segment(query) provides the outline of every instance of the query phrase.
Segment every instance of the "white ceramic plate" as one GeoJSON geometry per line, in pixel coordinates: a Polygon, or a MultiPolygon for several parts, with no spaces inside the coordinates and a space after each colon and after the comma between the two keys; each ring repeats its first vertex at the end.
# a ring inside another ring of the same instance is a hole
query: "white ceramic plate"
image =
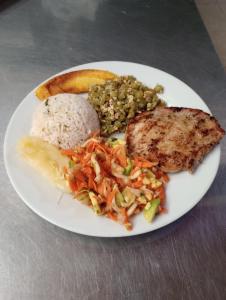
{"type": "MultiPolygon", "coordinates": [[[[132,231],[128,231],[122,226],[104,217],[97,217],[90,209],[76,201],[69,195],[65,195],[59,200],[61,193],[59,190],[50,184],[38,173],[28,165],[15,151],[18,140],[25,135],[29,134],[29,130],[31,125],[32,114],[39,102],[36,98],[33,90],[22,101],[14,113],[9,123],[5,137],[4,150],[4,156],[7,172],[13,186],[23,201],[37,214],[48,221],[62,228],[85,235],[105,237],[117,237],[135,235],[155,230],[168,224],[176,220],[190,210],[201,199],[208,189],[215,178],[219,163],[220,155],[220,147],[218,146],[206,157],[195,173],[191,175],[187,172],[181,172],[177,174],[170,175],[170,181],[167,187],[167,205],[168,213],[156,217],[152,224],[148,224],[144,219],[142,214],[134,218],[134,227],[132,231]]],[[[123,75],[132,74],[145,84],[152,87],[159,83],[165,87],[165,91],[163,97],[167,102],[168,106],[176,106],[198,108],[210,113],[207,106],[197,94],[188,86],[173,76],[154,68],[148,66],[126,62],[110,62],[98,62],[81,65],[64,71],[62,73],[74,70],[92,68],[108,70],[123,75]]]]}

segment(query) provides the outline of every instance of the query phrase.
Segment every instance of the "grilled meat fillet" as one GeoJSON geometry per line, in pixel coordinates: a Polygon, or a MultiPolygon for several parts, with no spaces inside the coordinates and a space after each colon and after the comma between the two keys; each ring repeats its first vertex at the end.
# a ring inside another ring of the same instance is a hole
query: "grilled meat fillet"
{"type": "Polygon", "coordinates": [[[140,114],[136,117],[128,124],[126,132],[127,149],[130,154],[143,157],[151,161],[157,162],[162,170],[166,172],[175,172],[185,170],[192,172],[204,157],[223,137],[225,132],[214,117],[198,109],[174,107],[158,107],[154,110],[140,114]]]}

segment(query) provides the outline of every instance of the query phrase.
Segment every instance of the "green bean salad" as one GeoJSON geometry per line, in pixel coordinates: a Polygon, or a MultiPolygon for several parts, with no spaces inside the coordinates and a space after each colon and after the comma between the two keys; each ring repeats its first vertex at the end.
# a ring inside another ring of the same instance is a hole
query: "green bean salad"
{"type": "Polygon", "coordinates": [[[99,85],[93,85],[90,89],[88,96],[88,100],[97,112],[99,117],[102,135],[108,136],[115,132],[119,131],[120,132],[124,130],[129,120],[131,119],[140,112],[153,110],[156,106],[164,103],[158,96],[158,94],[163,92],[163,88],[161,85],[157,85],[152,89],[144,85],[132,76],[121,76],[113,80],[108,80],[105,84],[99,85]]]}

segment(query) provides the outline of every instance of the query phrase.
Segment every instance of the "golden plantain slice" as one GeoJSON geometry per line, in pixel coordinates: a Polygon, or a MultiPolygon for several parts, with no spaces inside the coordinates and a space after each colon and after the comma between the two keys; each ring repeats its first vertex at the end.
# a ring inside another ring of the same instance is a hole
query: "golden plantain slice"
{"type": "Polygon", "coordinates": [[[88,69],[74,71],[67,73],[63,74],[55,77],[43,84],[35,91],[36,96],[41,100],[43,100],[51,96],[62,93],[85,93],[89,91],[89,89],[92,85],[105,83],[106,80],[110,80],[118,77],[117,75],[111,72],[102,70],[88,69]]]}

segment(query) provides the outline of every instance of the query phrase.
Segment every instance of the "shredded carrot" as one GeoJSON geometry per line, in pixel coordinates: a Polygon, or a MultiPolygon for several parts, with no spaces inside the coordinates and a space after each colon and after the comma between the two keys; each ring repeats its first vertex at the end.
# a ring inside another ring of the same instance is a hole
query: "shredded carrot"
{"type": "Polygon", "coordinates": [[[111,220],[116,221],[117,221],[117,215],[113,214],[115,213],[109,212],[108,211],[107,215],[111,220]]]}
{"type": "Polygon", "coordinates": [[[130,173],[130,176],[134,175],[136,172],[140,170],[140,167],[136,166],[130,173]]]}
{"type": "Polygon", "coordinates": [[[114,197],[115,197],[116,193],[116,191],[114,188],[107,196],[107,204],[110,205],[111,205],[112,202],[114,197]]]}
{"type": "Polygon", "coordinates": [[[97,186],[97,192],[102,196],[107,197],[107,196],[111,191],[111,187],[108,180],[105,178],[103,178],[99,184],[97,186]]]}
{"type": "Polygon", "coordinates": [[[125,208],[121,208],[121,212],[123,216],[127,216],[126,209],[125,208]]]}
{"type": "Polygon", "coordinates": [[[110,152],[112,151],[109,151],[108,147],[104,146],[106,145],[101,144],[97,144],[96,149],[105,153],[106,154],[112,153],[110,152]]]}
{"type": "Polygon", "coordinates": [[[70,149],[62,149],[61,152],[63,155],[71,156],[75,155],[75,154],[74,150],[70,149]]]}
{"type": "Polygon", "coordinates": [[[91,158],[91,153],[87,153],[82,157],[80,159],[83,165],[87,165],[89,162],[91,158]]]}
{"type": "Polygon", "coordinates": [[[111,167],[110,162],[106,161],[99,161],[99,164],[101,168],[101,176],[104,177],[106,176],[110,176],[111,171],[111,167]]]}
{"type": "Polygon", "coordinates": [[[81,170],[84,174],[88,175],[92,175],[94,173],[92,167],[88,166],[84,166],[81,170]]]}
{"type": "Polygon", "coordinates": [[[115,178],[115,179],[117,183],[120,187],[124,188],[126,185],[125,181],[121,178],[115,178]]]}
{"type": "Polygon", "coordinates": [[[117,160],[121,166],[125,168],[127,165],[127,158],[126,153],[125,146],[121,145],[117,147],[116,147],[113,152],[117,160]]]}
{"type": "Polygon", "coordinates": [[[142,180],[139,179],[131,183],[131,187],[136,188],[141,188],[143,184],[142,180]]]}
{"type": "Polygon", "coordinates": [[[151,162],[143,158],[139,157],[135,157],[134,160],[135,165],[140,168],[151,168],[157,164],[152,162],[151,162]]]}
{"type": "Polygon", "coordinates": [[[72,158],[76,160],[74,161],[80,161],[82,157],[82,154],[78,153],[74,153],[74,154],[70,156],[74,157],[72,158]]]}
{"type": "MultiPolygon", "coordinates": [[[[120,209],[121,215],[122,215],[124,220],[123,221],[124,224],[129,225],[130,223],[129,222],[129,218],[128,217],[126,208],[122,208],[120,209]]],[[[131,228],[132,230],[132,225],[131,228]]]]}
{"type": "Polygon", "coordinates": [[[82,189],[86,189],[87,185],[88,184],[82,181],[77,180],[76,184],[77,182],[77,191],[81,191],[82,189]]]}
{"type": "Polygon", "coordinates": [[[77,183],[73,180],[69,180],[69,185],[72,191],[77,192],[78,188],[77,183]]]}
{"type": "Polygon", "coordinates": [[[163,182],[165,183],[169,182],[169,178],[167,174],[162,174],[161,179],[162,177],[163,182]]]}
{"type": "Polygon", "coordinates": [[[97,191],[97,186],[95,182],[93,177],[92,176],[88,176],[88,188],[92,190],[97,191]]]}
{"type": "MultiPolygon", "coordinates": [[[[122,223],[129,231],[132,228],[131,217],[143,210],[146,202],[142,202],[138,199],[139,195],[134,189],[143,193],[143,189],[149,190],[155,197],[160,198],[161,203],[158,209],[158,213],[166,212],[164,206],[165,196],[165,190],[164,186],[169,179],[167,175],[156,167],[156,163],[151,162],[141,157],[135,157],[131,159],[132,161],[131,169],[128,175],[125,175],[124,168],[128,166],[129,158],[126,152],[126,146],[119,143],[111,147],[110,143],[106,143],[103,139],[98,136],[98,133],[94,133],[91,139],[86,141],[85,144],[74,149],[62,150],[62,154],[66,155],[75,162],[75,166],[63,168],[71,190],[76,195],[86,189],[88,199],[86,202],[88,206],[93,207],[93,205],[88,192],[93,192],[96,196],[98,208],[102,214],[115,221],[122,223]],[[155,179],[161,182],[161,187],[154,189],[147,175],[147,171],[142,168],[148,169],[152,172],[155,179]],[[135,203],[137,206],[133,213],[128,217],[128,209],[135,203]],[[128,194],[126,190],[130,186],[132,195],[128,194]],[[135,180],[132,176],[136,173],[135,180]],[[114,162],[116,167],[114,168],[114,162]],[[130,201],[131,197],[132,203],[130,201]]],[[[152,201],[144,195],[144,201],[152,201]]]]}
{"type": "Polygon", "coordinates": [[[86,148],[89,153],[91,153],[95,150],[96,144],[94,142],[90,142],[87,146],[87,148],[86,148]]]}
{"type": "Polygon", "coordinates": [[[75,170],[74,174],[74,178],[75,176],[76,180],[79,180],[83,182],[84,180],[85,182],[85,175],[79,170],[75,170]]]}
{"type": "Polygon", "coordinates": [[[160,186],[156,191],[157,195],[158,193],[158,197],[159,197],[161,202],[163,203],[165,199],[165,191],[163,187],[164,186],[160,186]]]}
{"type": "Polygon", "coordinates": [[[79,154],[84,154],[85,150],[83,147],[79,146],[77,146],[76,149],[76,153],[79,154]]]}

